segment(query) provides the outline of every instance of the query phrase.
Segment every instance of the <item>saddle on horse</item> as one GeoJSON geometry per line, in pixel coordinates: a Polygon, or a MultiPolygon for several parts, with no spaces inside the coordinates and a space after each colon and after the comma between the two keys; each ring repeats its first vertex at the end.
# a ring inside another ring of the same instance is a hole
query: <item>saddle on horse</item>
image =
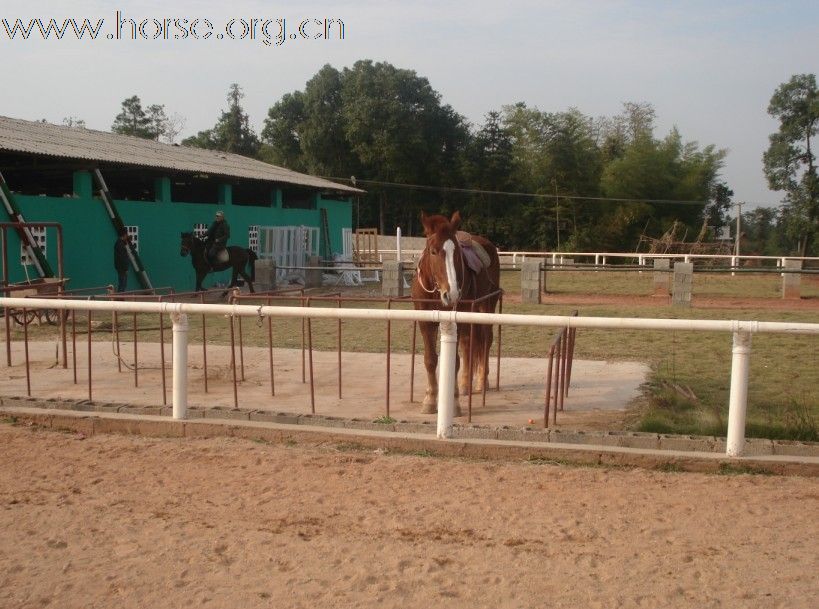
{"type": "Polygon", "coordinates": [[[464,231],[457,231],[456,237],[461,248],[465,262],[473,272],[478,273],[482,270],[488,268],[491,263],[490,257],[482,245],[475,241],[470,234],[464,231]]]}

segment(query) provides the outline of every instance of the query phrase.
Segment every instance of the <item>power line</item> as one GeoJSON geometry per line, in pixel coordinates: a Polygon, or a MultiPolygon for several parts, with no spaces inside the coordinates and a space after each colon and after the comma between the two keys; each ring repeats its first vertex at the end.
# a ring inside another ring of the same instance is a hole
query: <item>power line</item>
{"type": "Polygon", "coordinates": [[[516,197],[547,199],[553,200],[559,198],[573,200],[605,202],[648,203],[668,204],[707,205],[710,201],[680,200],[654,199],[639,199],[604,197],[595,197],[564,194],[550,194],[504,191],[496,191],[477,189],[409,184],[363,179],[320,176],[324,179],[349,182],[355,184],[382,186],[419,190],[473,194],[483,194],[516,197]]]}

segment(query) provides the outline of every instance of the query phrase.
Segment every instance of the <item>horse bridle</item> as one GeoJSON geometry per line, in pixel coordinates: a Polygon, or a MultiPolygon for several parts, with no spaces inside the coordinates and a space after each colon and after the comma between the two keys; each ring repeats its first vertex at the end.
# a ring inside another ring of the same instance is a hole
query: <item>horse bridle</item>
{"type": "MultiPolygon", "coordinates": [[[[429,289],[424,285],[420,271],[421,262],[429,249],[428,245],[422,253],[416,266],[416,276],[419,285],[426,293],[433,294],[440,291],[439,286],[433,275],[433,288],[429,289]]],[[[466,275],[463,252],[462,251],[460,256],[462,275],[462,282],[466,284],[466,275]]],[[[451,239],[455,245],[458,245],[454,237],[451,239]]],[[[459,286],[459,291],[463,292],[463,286],[459,286]]]]}

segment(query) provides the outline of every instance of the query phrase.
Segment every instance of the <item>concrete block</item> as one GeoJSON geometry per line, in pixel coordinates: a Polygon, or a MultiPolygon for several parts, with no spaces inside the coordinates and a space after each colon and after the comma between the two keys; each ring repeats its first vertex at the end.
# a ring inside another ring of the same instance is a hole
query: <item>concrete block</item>
{"type": "Polygon", "coordinates": [[[381,284],[382,288],[382,296],[389,297],[402,297],[404,294],[403,263],[396,261],[385,261],[383,265],[382,280],[381,284]]]}
{"type": "Polygon", "coordinates": [[[356,429],[387,432],[394,432],[395,430],[394,424],[376,423],[366,419],[353,418],[344,420],[344,427],[350,429],[356,429]]]}
{"type": "Polygon", "coordinates": [[[611,446],[646,449],[659,449],[659,435],[655,433],[643,432],[612,431],[603,434],[601,440],[601,444],[605,446],[611,446]]]}
{"type": "Polygon", "coordinates": [[[659,448],[662,450],[668,450],[694,452],[713,452],[716,445],[716,438],[704,436],[675,435],[667,434],[661,434],[659,437],[659,448]]]}
{"type": "Polygon", "coordinates": [[[93,436],[97,417],[64,415],[54,414],[51,418],[51,428],[55,430],[67,430],[83,434],[87,436],[93,436]]]}
{"type": "MultiPolygon", "coordinates": [[[[801,273],[788,272],[782,275],[782,295],[783,299],[801,299],[801,273]]],[[[802,261],[796,260],[785,260],[783,269],[789,271],[802,270],[802,261]]]]}
{"type": "Polygon", "coordinates": [[[161,407],[157,406],[127,405],[122,405],[117,412],[124,414],[159,416],[161,413],[161,407]]]}
{"type": "Polygon", "coordinates": [[[122,408],[122,404],[112,403],[95,403],[94,408],[94,412],[119,412],[120,408],[122,408]]]}
{"type": "Polygon", "coordinates": [[[255,287],[257,291],[271,291],[276,289],[276,263],[271,259],[261,259],[255,261],[255,276],[256,280],[255,287]]]}
{"type": "Polygon", "coordinates": [[[654,296],[668,296],[670,292],[671,281],[670,264],[670,260],[666,258],[654,258],[653,261],[655,271],[653,275],[653,280],[654,296]]]}
{"type": "Polygon", "coordinates": [[[314,268],[321,266],[321,259],[317,256],[309,256],[307,263],[307,267],[313,267],[305,271],[305,288],[316,287],[320,287],[322,284],[322,270],[319,268],[314,268]]]}
{"type": "Polygon", "coordinates": [[[493,428],[474,425],[455,425],[453,428],[453,438],[491,439],[497,439],[497,430],[493,428]]]}
{"type": "Polygon", "coordinates": [[[590,445],[601,445],[604,434],[604,432],[590,431],[566,430],[552,429],[550,432],[549,441],[553,443],[583,444],[590,445]]]}
{"type": "Polygon", "coordinates": [[[810,443],[795,441],[777,440],[772,442],[773,454],[776,455],[803,456],[811,456],[815,457],[819,456],[819,443],[810,443]]]}
{"type": "Polygon", "coordinates": [[[529,442],[541,442],[546,443],[550,441],[550,437],[553,430],[540,428],[514,428],[504,427],[496,430],[496,436],[498,440],[518,441],[529,442]]]}
{"type": "Polygon", "coordinates": [[[690,307],[692,298],[693,270],[693,263],[686,263],[678,262],[674,264],[672,284],[672,305],[677,306],[690,307]]]}
{"type": "Polygon", "coordinates": [[[250,411],[239,409],[209,408],[204,411],[204,418],[209,419],[234,420],[249,420],[250,411]]]}
{"type": "Polygon", "coordinates": [[[521,291],[523,303],[540,304],[543,285],[542,277],[543,277],[542,265],[540,260],[524,261],[521,268],[521,291]]]}
{"type": "Polygon", "coordinates": [[[400,421],[394,424],[395,432],[406,433],[433,434],[437,434],[437,425],[429,422],[413,422],[400,421]]]}

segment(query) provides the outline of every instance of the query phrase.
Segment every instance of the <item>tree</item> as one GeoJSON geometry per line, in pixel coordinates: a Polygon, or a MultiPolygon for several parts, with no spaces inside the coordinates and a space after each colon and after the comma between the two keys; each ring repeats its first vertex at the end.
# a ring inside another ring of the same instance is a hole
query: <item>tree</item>
{"type": "Polygon", "coordinates": [[[223,112],[212,129],[201,131],[196,135],[185,139],[181,144],[196,147],[220,150],[247,156],[254,157],[259,153],[260,143],[257,136],[250,126],[248,116],[241,107],[241,100],[244,96],[240,86],[234,82],[229,88],[227,96],[228,109],[223,112]]]}
{"type": "Polygon", "coordinates": [[[168,119],[164,110],[164,105],[157,105],[155,104],[148,107],[146,113],[146,117],[148,120],[148,125],[147,130],[153,140],[159,140],[160,136],[164,135],[167,131],[168,127],[168,119]]]}
{"type": "Polygon", "coordinates": [[[768,113],[779,120],[779,130],[770,136],[770,146],[763,156],[764,172],[771,189],[786,191],[784,205],[787,212],[789,233],[794,236],[798,235],[798,251],[803,257],[814,250],[819,220],[819,178],[817,174],[816,157],[812,150],[812,140],[819,129],[819,96],[815,74],[801,74],[792,76],[790,80],[777,88],[770,101],[768,113]]]}
{"type": "Polygon", "coordinates": [[[116,117],[112,127],[112,131],[117,134],[133,136],[148,139],[155,139],[153,130],[151,120],[146,114],[142,107],[140,99],[137,95],[133,96],[124,100],[121,105],[122,110],[116,117]]]}
{"type": "Polygon", "coordinates": [[[87,129],[86,124],[84,120],[73,116],[69,116],[62,119],[63,125],[70,128],[83,129],[87,129]]]}

